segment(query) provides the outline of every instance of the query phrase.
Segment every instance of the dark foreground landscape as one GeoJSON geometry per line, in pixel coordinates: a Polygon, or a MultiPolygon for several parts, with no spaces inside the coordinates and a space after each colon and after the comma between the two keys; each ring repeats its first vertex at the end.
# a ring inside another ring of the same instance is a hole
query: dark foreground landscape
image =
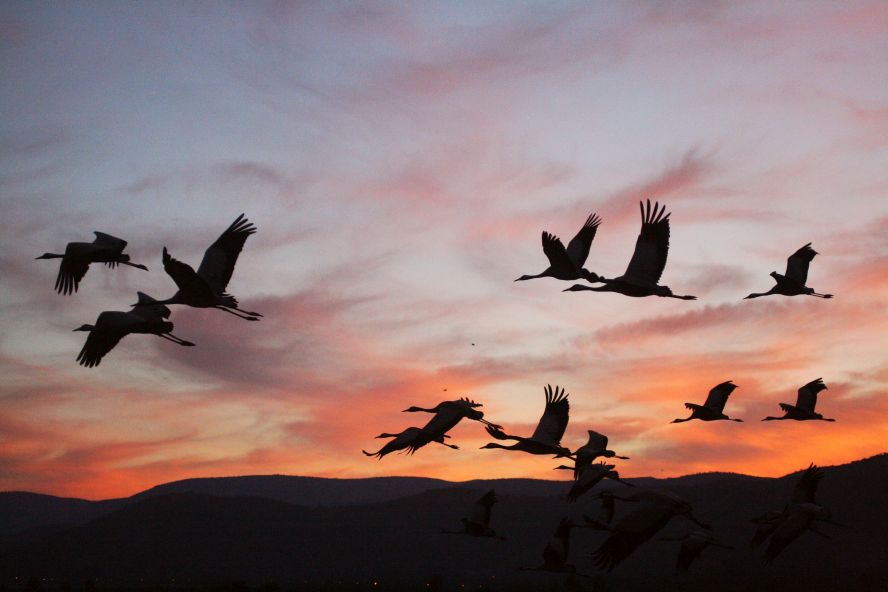
{"type": "MultiPolygon", "coordinates": [[[[588,494],[571,505],[563,499],[569,482],[514,479],[457,483],[425,478],[387,478],[340,480],[279,476],[261,476],[187,480],[159,486],[128,498],[94,502],[20,492],[0,493],[0,585],[6,590],[110,590],[114,589],[289,590],[722,590],[888,590],[888,454],[826,469],[816,497],[842,526],[825,524],[820,528],[829,538],[806,532],[767,567],[749,544],[756,527],[749,519],[784,506],[800,473],[776,479],[714,473],[659,480],[651,478],[629,479],[636,486],[664,489],[690,501],[698,518],[712,525],[716,536],[736,550],[708,548],[686,573],[677,576],[674,565],[679,543],[651,540],[608,574],[593,566],[590,554],[607,537],[605,532],[575,529],[569,558],[581,576],[519,571],[519,567],[540,565],[542,551],[561,517],[598,516],[599,504],[588,494]],[[457,529],[479,495],[493,487],[499,499],[490,524],[507,541],[441,534],[441,529],[457,529]]],[[[658,536],[679,536],[697,527],[678,516],[658,536]]],[[[625,487],[607,482],[595,490],[625,487]]],[[[617,520],[628,507],[617,505],[617,520]]]]}

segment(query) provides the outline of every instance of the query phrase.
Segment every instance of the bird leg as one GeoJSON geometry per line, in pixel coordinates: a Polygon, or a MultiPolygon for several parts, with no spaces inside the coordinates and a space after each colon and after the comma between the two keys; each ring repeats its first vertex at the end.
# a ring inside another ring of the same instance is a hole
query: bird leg
{"type": "Polygon", "coordinates": [[[257,321],[259,320],[256,316],[247,315],[238,309],[233,309],[219,305],[214,308],[222,310],[240,318],[250,321],[257,321]]]}
{"type": "Polygon", "coordinates": [[[115,263],[126,265],[147,271],[149,271],[149,270],[145,265],[122,261],[118,261],[115,263]]]}
{"type": "Polygon", "coordinates": [[[834,296],[831,294],[822,294],[814,292],[813,292],[809,295],[816,297],[827,299],[831,298],[834,296]]]}
{"type": "Polygon", "coordinates": [[[159,334],[159,336],[163,338],[183,346],[194,346],[195,344],[191,342],[187,341],[175,336],[170,333],[165,334],[159,334]]]}
{"type": "Polygon", "coordinates": [[[458,449],[460,448],[456,445],[448,444],[442,441],[440,442],[433,440],[434,441],[444,446],[454,449],[458,449]]]}

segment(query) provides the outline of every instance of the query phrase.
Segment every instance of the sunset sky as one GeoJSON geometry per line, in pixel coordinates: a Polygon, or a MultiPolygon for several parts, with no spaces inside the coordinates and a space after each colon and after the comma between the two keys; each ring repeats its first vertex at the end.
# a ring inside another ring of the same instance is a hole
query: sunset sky
{"type": "Polygon", "coordinates": [[[413,456],[391,455],[378,462],[360,453],[383,444],[373,436],[424,423],[430,416],[400,411],[465,395],[484,403],[485,416],[512,433],[530,435],[543,408],[543,386],[560,384],[570,393],[571,419],[562,444],[576,449],[592,428],[610,436],[622,476],[670,476],[714,470],[778,476],[808,465],[843,463],[887,450],[888,424],[888,2],[487,2],[419,3],[5,2],[0,7],[0,201],[0,488],[96,499],[129,495],[156,484],[191,477],[273,473],[335,477],[414,475],[459,480],[498,477],[557,478],[550,458],[478,448],[490,440],[479,423],[463,422],[450,433],[458,451],[431,444],[413,456]],[[138,290],[166,299],[176,288],[161,266],[161,247],[196,267],[205,248],[243,211],[259,228],[242,253],[229,288],[247,310],[261,311],[265,320],[250,324],[219,311],[174,307],[175,334],[198,344],[187,349],[148,335],[127,337],[93,370],[75,364],[86,334],[71,331],[106,310],[127,310],[138,290]],[[539,236],[544,228],[568,242],[591,212],[603,219],[586,265],[609,278],[624,272],[639,229],[638,200],[657,199],[672,212],[672,243],[662,283],[700,300],[633,299],[614,294],[561,293],[569,284],[552,279],[512,282],[547,267],[539,236]],[[95,229],[127,239],[132,257],[152,270],[92,268],[73,297],[52,291],[59,263],[33,257],[91,238],[95,229]],[[820,254],[812,264],[808,285],[837,297],[741,299],[750,292],[766,292],[788,255],[809,241],[820,254]],[[759,422],[818,376],[827,383],[817,408],[838,422],[759,422]],[[739,384],[725,411],[747,422],[668,424],[725,379],[739,384]]]}

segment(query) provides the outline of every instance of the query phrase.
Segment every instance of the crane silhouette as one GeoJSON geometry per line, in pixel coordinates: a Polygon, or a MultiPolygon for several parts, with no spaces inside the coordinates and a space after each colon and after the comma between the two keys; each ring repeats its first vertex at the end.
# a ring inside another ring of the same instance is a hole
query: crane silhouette
{"type": "Polygon", "coordinates": [[[786,270],[784,276],[773,270],[770,274],[776,283],[769,291],[762,293],[751,293],[743,299],[752,299],[764,296],[773,295],[793,296],[802,295],[807,295],[827,299],[832,298],[833,294],[823,294],[815,292],[814,289],[806,286],[807,277],[810,263],[818,253],[811,246],[810,242],[799,249],[787,259],[786,270]]]}
{"type": "Polygon", "coordinates": [[[570,536],[573,528],[585,528],[585,526],[574,523],[570,518],[564,517],[560,521],[553,535],[543,550],[543,563],[536,567],[522,567],[518,569],[525,571],[542,571],[560,573],[576,573],[576,566],[567,562],[570,550],[570,536]]]}
{"type": "Polygon", "coordinates": [[[614,498],[634,502],[641,502],[638,507],[618,520],[610,530],[610,535],[592,555],[594,564],[610,571],[639,547],[662,529],[676,516],[682,516],[708,530],[709,526],[699,521],[693,514],[691,505],[686,501],[672,494],[650,490],[642,490],[628,497],[614,496],[614,498]]]}
{"type": "MultiPolygon", "coordinates": [[[[618,472],[614,470],[615,465],[607,464],[603,462],[584,467],[580,470],[579,475],[573,483],[566,497],[569,502],[574,502],[582,495],[590,490],[605,478],[608,478],[630,487],[634,487],[632,484],[622,480],[619,476],[618,472]]],[[[562,465],[555,469],[575,470],[575,468],[562,465]]]]}
{"type": "Polygon", "coordinates": [[[177,285],[178,291],[171,298],[161,301],[161,304],[179,304],[201,308],[216,308],[246,320],[255,321],[263,315],[258,313],[240,310],[236,299],[225,291],[230,280],[238,257],[248,237],[256,231],[256,227],[241,214],[219,237],[206,251],[197,272],[190,266],[171,257],[164,246],[163,251],[163,259],[164,269],[177,285]]]}
{"type": "Polygon", "coordinates": [[[463,529],[459,531],[454,531],[442,530],[441,532],[445,534],[459,534],[480,537],[486,537],[495,538],[506,541],[505,537],[499,536],[490,526],[492,508],[498,501],[493,488],[476,501],[474,505],[472,514],[470,518],[462,518],[463,529]]]}
{"type": "Polygon", "coordinates": [[[397,434],[387,433],[383,433],[375,438],[394,438],[390,442],[386,443],[382,448],[375,452],[362,451],[366,456],[375,457],[381,459],[388,454],[402,450],[406,450],[408,454],[412,455],[420,448],[431,442],[435,442],[453,449],[458,449],[458,446],[445,443],[444,439],[450,437],[444,434],[432,434],[418,427],[410,427],[397,434]]]}
{"type": "Polygon", "coordinates": [[[823,476],[823,471],[811,463],[795,484],[790,499],[781,511],[772,510],[750,521],[759,525],[751,543],[751,547],[756,547],[763,543],[785,519],[789,510],[793,506],[805,503],[814,503],[817,488],[823,476]]]}
{"type": "Polygon", "coordinates": [[[166,320],[170,315],[170,310],[146,294],[138,292],[139,303],[128,311],[107,311],[100,313],[94,325],[85,324],[73,331],[84,331],[90,333],[76,360],[81,365],[87,367],[97,367],[105,355],[109,353],[125,336],[136,333],[153,334],[183,346],[193,346],[194,344],[172,335],[173,323],[166,320]]]}
{"type": "Polygon", "coordinates": [[[604,285],[600,286],[574,285],[563,291],[581,291],[614,292],[633,297],[659,296],[689,300],[695,300],[697,296],[685,295],[675,295],[669,287],[658,285],[666,263],[668,253],[670,233],[669,218],[670,214],[665,214],[665,206],[660,209],[656,201],[652,212],[649,198],[646,203],[640,202],[642,227],[637,240],[634,253],[624,274],[614,279],[598,278],[604,285]]]}
{"type": "Polygon", "coordinates": [[[814,411],[817,401],[817,396],[820,391],[828,389],[823,382],[822,377],[810,382],[799,389],[796,404],[792,405],[785,403],[778,404],[785,413],[783,417],[768,416],[761,421],[782,420],[794,420],[798,421],[813,420],[820,420],[834,423],[835,419],[829,418],[824,418],[821,414],[814,411]]]}
{"type": "Polygon", "coordinates": [[[583,267],[588,256],[591,245],[601,221],[599,217],[593,213],[587,219],[583,226],[569,243],[566,249],[558,237],[545,231],[542,234],[542,244],[544,253],[549,261],[549,267],[541,273],[536,275],[523,275],[514,281],[521,281],[544,277],[550,277],[562,280],[574,280],[585,279],[591,282],[597,282],[601,280],[597,274],[590,272],[583,267]]]}
{"type": "Polygon", "coordinates": [[[125,265],[148,271],[146,266],[130,262],[130,255],[122,253],[127,245],[126,241],[108,234],[96,231],[93,243],[81,242],[71,242],[67,244],[64,254],[46,253],[34,259],[62,259],[55,284],[55,289],[59,294],[68,295],[78,291],[79,284],[87,272],[91,263],[103,263],[112,268],[118,265],[125,265]]]}
{"type": "Polygon", "coordinates": [[[716,547],[733,551],[734,547],[717,541],[709,531],[693,530],[680,537],[662,537],[658,540],[665,541],[680,541],[681,543],[678,555],[676,561],[676,570],[680,573],[687,572],[691,563],[708,547],[716,547]]]}
{"type": "Polygon", "coordinates": [[[569,418],[569,409],[568,394],[557,385],[553,391],[551,385],[547,385],[544,390],[546,398],[546,404],[545,409],[533,434],[528,438],[506,434],[497,426],[488,425],[486,429],[491,436],[499,440],[516,440],[516,444],[509,446],[493,443],[486,444],[482,449],[491,449],[495,448],[525,452],[537,455],[553,455],[557,457],[573,457],[569,449],[561,446],[560,441],[566,429],[569,418]]]}
{"type": "Polygon", "coordinates": [[[423,412],[436,414],[422,429],[435,433],[439,432],[446,433],[456,425],[464,418],[480,422],[486,425],[502,429],[501,427],[486,420],[483,413],[476,408],[484,405],[464,397],[456,400],[442,402],[432,408],[424,408],[416,406],[411,406],[403,412],[423,412]]]}
{"type": "Polygon", "coordinates": [[[628,461],[629,457],[619,456],[613,451],[607,449],[608,441],[608,437],[594,430],[588,430],[588,440],[586,444],[577,449],[574,453],[576,457],[574,471],[574,478],[576,479],[583,468],[591,466],[595,459],[599,457],[623,459],[628,461]]]}
{"type": "Polygon", "coordinates": [[[742,422],[742,419],[733,419],[724,414],[723,410],[730,395],[737,387],[730,380],[717,385],[711,389],[705,402],[702,406],[692,403],[686,402],[685,407],[693,412],[688,418],[682,419],[675,419],[670,423],[679,423],[697,419],[705,421],[726,420],[738,422],[742,422]]]}

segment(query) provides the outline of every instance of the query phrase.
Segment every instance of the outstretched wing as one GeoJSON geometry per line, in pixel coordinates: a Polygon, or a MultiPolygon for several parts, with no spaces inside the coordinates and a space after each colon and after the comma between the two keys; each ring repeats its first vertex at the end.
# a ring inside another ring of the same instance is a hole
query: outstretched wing
{"type": "Polygon", "coordinates": [[[582,448],[585,450],[594,451],[602,451],[606,450],[608,442],[608,437],[593,430],[588,430],[589,438],[587,442],[582,448]]]}
{"type": "Polygon", "coordinates": [[[170,256],[165,246],[163,250],[162,260],[165,272],[172,278],[180,290],[193,292],[207,289],[201,283],[200,279],[191,266],[170,256]]]}
{"type": "Polygon", "coordinates": [[[114,328],[102,328],[103,320],[111,320],[127,313],[104,312],[99,315],[96,326],[89,334],[85,343],[76,360],[81,365],[87,367],[94,367],[100,364],[103,357],[113,349],[126,334],[125,330],[114,328]]]}
{"type": "Polygon", "coordinates": [[[670,232],[669,219],[670,214],[665,214],[665,205],[658,212],[659,205],[656,201],[652,212],[648,198],[646,204],[640,203],[642,218],[642,227],[636,243],[635,250],[623,278],[627,281],[642,285],[657,285],[665,267],[668,252],[670,232]]]}
{"type": "Polygon", "coordinates": [[[78,247],[88,243],[68,243],[65,254],[61,261],[55,285],[56,291],[60,294],[69,295],[78,291],[79,283],[82,280],[89,268],[89,261],[84,257],[78,255],[83,249],[78,247]]]}
{"type": "Polygon", "coordinates": [[[560,441],[566,429],[569,418],[569,408],[568,395],[563,388],[556,386],[554,391],[550,384],[545,388],[546,400],[546,406],[536,429],[530,439],[554,445],[560,445],[560,441]]]}
{"type": "Polygon", "coordinates": [[[785,276],[802,286],[806,285],[807,276],[810,263],[818,253],[811,248],[811,243],[808,243],[788,258],[785,276]]]}
{"type": "Polygon", "coordinates": [[[257,231],[256,227],[241,214],[206,251],[197,273],[201,277],[219,294],[223,294],[232,275],[237,259],[248,237],[257,231]]]}
{"type": "Polygon", "coordinates": [[[597,229],[602,220],[594,213],[587,218],[585,223],[573,239],[569,243],[566,251],[568,256],[572,261],[575,267],[582,268],[588,256],[592,242],[596,234],[597,229]]]}
{"type": "Polygon", "coordinates": [[[816,406],[817,400],[817,394],[828,387],[823,383],[822,378],[819,378],[805,385],[798,390],[798,394],[796,406],[797,407],[813,412],[816,406]]]}
{"type": "Polygon", "coordinates": [[[814,503],[816,491],[819,483],[823,476],[823,470],[811,463],[799,479],[794,488],[791,499],[791,503],[795,504],[808,503],[814,503]]]}
{"type": "Polygon", "coordinates": [[[95,238],[93,244],[104,249],[116,251],[119,253],[123,251],[127,245],[127,241],[99,231],[94,231],[95,238]]]}
{"type": "Polygon", "coordinates": [[[718,385],[717,385],[710,390],[704,406],[715,411],[722,412],[725,406],[729,396],[736,387],[731,381],[727,381],[718,385]]]}
{"type": "Polygon", "coordinates": [[[542,237],[542,244],[544,252],[549,261],[551,267],[555,269],[566,270],[572,270],[574,265],[565,248],[561,240],[556,236],[543,230],[542,237]]]}

